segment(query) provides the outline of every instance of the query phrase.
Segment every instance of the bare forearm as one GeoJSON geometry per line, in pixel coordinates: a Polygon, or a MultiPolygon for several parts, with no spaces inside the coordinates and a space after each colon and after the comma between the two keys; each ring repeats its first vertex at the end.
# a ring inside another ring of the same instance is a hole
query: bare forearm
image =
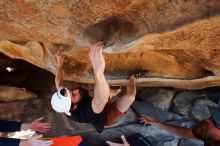
{"type": "Polygon", "coordinates": [[[173,133],[179,136],[190,138],[192,138],[196,139],[193,134],[192,131],[192,129],[188,128],[181,127],[173,125],[166,124],[162,123],[158,123],[154,125],[157,126],[168,131],[168,132],[173,133]]]}
{"type": "Polygon", "coordinates": [[[110,90],[109,85],[106,80],[104,76],[104,73],[98,73],[100,74],[96,74],[95,77],[95,82],[94,97],[96,98],[100,101],[107,102],[110,95],[110,90]]]}
{"type": "Polygon", "coordinates": [[[57,70],[55,80],[55,82],[57,90],[63,85],[63,70],[62,66],[60,67],[58,67],[57,70]]]}

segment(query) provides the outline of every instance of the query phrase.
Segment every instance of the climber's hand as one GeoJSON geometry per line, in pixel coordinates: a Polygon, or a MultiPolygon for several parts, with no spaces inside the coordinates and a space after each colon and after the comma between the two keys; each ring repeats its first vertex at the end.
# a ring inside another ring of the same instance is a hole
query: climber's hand
{"type": "Polygon", "coordinates": [[[50,130],[52,126],[51,127],[51,123],[46,122],[42,122],[42,120],[45,118],[43,117],[41,117],[35,120],[31,123],[22,123],[21,128],[21,130],[30,130],[28,129],[38,132],[45,133],[49,131],[50,131],[50,130]]]}
{"type": "Polygon", "coordinates": [[[30,129],[34,131],[45,133],[49,131],[50,131],[52,126],[51,127],[51,123],[46,122],[42,122],[42,121],[44,118],[45,117],[41,117],[37,119],[30,124],[30,129]]]}
{"type": "Polygon", "coordinates": [[[122,135],[121,138],[123,142],[123,144],[120,144],[109,141],[106,141],[106,143],[110,146],[130,146],[130,145],[127,141],[124,135],[122,135]]]}
{"type": "Polygon", "coordinates": [[[151,117],[146,115],[142,115],[139,119],[141,124],[142,122],[145,126],[149,124],[151,125],[155,125],[159,123],[160,122],[151,117]]]}
{"type": "Polygon", "coordinates": [[[58,67],[62,67],[64,63],[64,56],[62,50],[61,50],[56,53],[56,57],[58,65],[58,67]]]}
{"type": "Polygon", "coordinates": [[[89,56],[93,67],[94,73],[96,75],[101,74],[99,73],[104,73],[105,67],[105,62],[102,51],[104,46],[104,43],[103,42],[99,42],[97,43],[92,46],[91,45],[90,52],[89,56]]]}

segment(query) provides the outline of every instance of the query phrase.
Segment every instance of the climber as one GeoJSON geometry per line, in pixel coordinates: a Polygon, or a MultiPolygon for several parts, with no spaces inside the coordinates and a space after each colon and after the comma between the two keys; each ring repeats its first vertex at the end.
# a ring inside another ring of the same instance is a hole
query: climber
{"type": "Polygon", "coordinates": [[[12,121],[10,121],[0,120],[0,141],[0,145],[3,146],[49,146],[54,142],[50,140],[45,141],[38,139],[43,137],[40,135],[34,136],[26,140],[22,140],[16,139],[8,138],[9,133],[23,130],[30,130],[38,132],[44,133],[48,132],[51,128],[51,123],[44,123],[40,121],[42,121],[44,117],[40,117],[42,118],[37,119],[31,123],[23,123],[12,121]]]}
{"type": "Polygon", "coordinates": [[[144,123],[142,124],[146,125],[150,124],[151,125],[157,126],[166,130],[177,135],[188,138],[199,139],[203,141],[205,146],[220,146],[220,109],[215,107],[209,107],[209,110],[211,114],[211,118],[205,119],[201,121],[192,128],[186,128],[174,125],[164,123],[160,122],[149,116],[145,115],[141,117],[140,118],[140,123],[144,123]]]}
{"type": "Polygon", "coordinates": [[[119,99],[112,103],[109,102],[110,90],[109,84],[107,82],[104,75],[105,65],[105,61],[102,52],[104,46],[103,42],[98,42],[90,48],[90,52],[89,55],[90,59],[94,72],[95,83],[94,92],[94,97],[92,100],[86,97],[89,97],[83,94],[82,90],[78,88],[74,89],[68,89],[63,87],[63,70],[64,58],[61,52],[57,54],[57,58],[58,66],[55,81],[56,87],[58,91],[52,96],[51,103],[54,110],[61,113],[63,112],[67,114],[69,118],[75,121],[82,123],[91,123],[99,133],[103,131],[105,125],[110,125],[119,118],[123,116],[135,99],[136,92],[135,77],[131,76],[128,84],[126,94],[119,98],[119,99]],[[87,98],[87,100],[83,99],[87,98]]]}

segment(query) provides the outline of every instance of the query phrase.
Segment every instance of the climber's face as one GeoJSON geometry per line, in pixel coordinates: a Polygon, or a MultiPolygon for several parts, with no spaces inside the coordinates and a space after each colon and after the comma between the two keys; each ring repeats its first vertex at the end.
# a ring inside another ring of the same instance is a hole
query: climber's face
{"type": "MultiPolygon", "coordinates": [[[[71,89],[73,90],[67,89],[70,91],[71,95],[71,100],[73,104],[75,104],[79,103],[79,102],[81,99],[81,97],[79,89],[71,89]]],[[[65,92],[64,96],[67,96],[67,93],[65,92]]]]}

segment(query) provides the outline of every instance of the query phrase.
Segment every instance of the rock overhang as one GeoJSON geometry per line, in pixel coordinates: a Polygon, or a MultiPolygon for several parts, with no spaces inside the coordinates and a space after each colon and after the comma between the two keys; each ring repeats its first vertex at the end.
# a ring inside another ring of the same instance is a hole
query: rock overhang
{"type": "Polygon", "coordinates": [[[82,83],[94,83],[92,67],[88,59],[88,46],[97,41],[101,40],[106,42],[106,47],[104,51],[104,55],[106,60],[106,77],[111,85],[120,86],[126,84],[128,75],[139,70],[146,70],[150,73],[148,77],[137,80],[139,86],[165,86],[189,89],[196,89],[220,85],[220,79],[219,75],[220,67],[220,57],[219,53],[220,39],[220,18],[218,15],[220,12],[220,2],[217,0],[204,1],[200,0],[186,1],[160,1],[152,0],[148,1],[142,0],[127,0],[122,2],[116,1],[62,1],[57,0],[53,1],[41,1],[37,0],[25,1],[6,1],[4,0],[0,2],[1,11],[0,20],[0,52],[14,59],[22,59],[39,67],[55,73],[56,67],[56,61],[54,57],[57,50],[63,49],[66,58],[64,69],[66,79],[82,83]]]}

